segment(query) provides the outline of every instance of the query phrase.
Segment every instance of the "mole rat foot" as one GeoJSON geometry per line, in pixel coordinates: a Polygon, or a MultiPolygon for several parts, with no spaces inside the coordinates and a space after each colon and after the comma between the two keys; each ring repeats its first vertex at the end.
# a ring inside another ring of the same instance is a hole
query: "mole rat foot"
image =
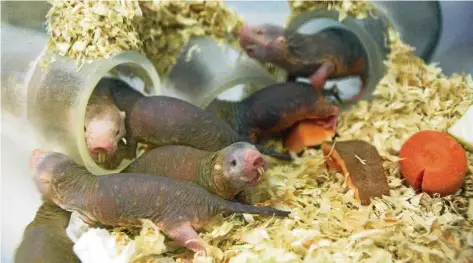
{"type": "Polygon", "coordinates": [[[195,252],[195,253],[199,253],[203,256],[207,256],[207,252],[204,244],[205,241],[200,238],[189,222],[185,222],[166,232],[166,234],[170,237],[180,245],[185,247],[195,252]]]}
{"type": "Polygon", "coordinates": [[[327,78],[333,73],[335,69],[335,65],[334,64],[329,62],[325,62],[318,68],[316,72],[312,74],[309,78],[311,85],[319,92],[324,92],[324,88],[326,81],[327,78]]]}
{"type": "Polygon", "coordinates": [[[336,100],[337,102],[342,103],[342,101],[339,95],[339,90],[337,85],[335,83],[330,89],[326,90],[323,91],[324,96],[333,96],[336,100]]]}

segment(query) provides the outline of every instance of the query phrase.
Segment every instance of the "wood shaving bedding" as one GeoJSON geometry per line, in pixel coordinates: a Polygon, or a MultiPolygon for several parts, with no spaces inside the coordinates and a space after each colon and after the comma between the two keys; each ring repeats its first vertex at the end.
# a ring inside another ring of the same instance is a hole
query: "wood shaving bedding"
{"type": "MultiPolygon", "coordinates": [[[[319,150],[308,150],[292,164],[277,163],[264,174],[263,183],[248,193],[252,202],[293,211],[289,219],[270,218],[252,215],[233,215],[217,217],[200,235],[210,244],[208,258],[195,256],[194,262],[279,262],[471,262],[473,258],[473,222],[465,216],[468,203],[466,197],[473,196],[473,153],[468,151],[469,171],[465,185],[457,194],[443,198],[417,194],[403,184],[399,171],[397,154],[403,142],[415,132],[425,129],[446,131],[465,111],[473,102],[473,81],[471,76],[456,74],[449,78],[445,77],[436,65],[428,65],[413,55],[411,47],[403,43],[396,32],[390,32],[392,50],[386,62],[387,71],[377,88],[374,99],[369,102],[361,101],[350,110],[341,114],[338,131],[342,139],[363,139],[375,145],[383,158],[390,188],[390,196],[376,199],[368,206],[362,207],[354,199],[353,192],[345,190],[343,175],[325,170],[323,153],[319,150]]],[[[139,8],[131,2],[115,1],[108,6],[107,14],[115,18],[121,28],[140,28],[137,33],[125,36],[116,35],[117,39],[90,41],[91,44],[104,42],[105,50],[101,54],[100,48],[81,44],[81,37],[91,38],[95,35],[89,31],[75,35],[67,30],[74,30],[66,26],[62,30],[51,28],[52,41],[58,49],[68,37],[75,42],[66,49],[64,44],[64,53],[85,60],[104,57],[127,46],[143,52],[150,56],[160,72],[166,72],[175,59],[160,52],[167,50],[176,55],[190,34],[209,34],[209,32],[177,33],[171,30],[172,26],[212,25],[216,20],[208,13],[201,18],[195,18],[190,13],[192,7],[218,11],[220,4],[209,2],[198,2],[195,7],[183,2],[175,2],[167,7],[142,8],[152,2],[140,3],[139,8]],[[163,36],[165,31],[176,38],[167,41],[163,36]],[[122,12],[133,9],[136,13],[122,12]],[[137,27],[136,19],[142,23],[137,27]],[[156,63],[158,58],[163,64],[156,63]]],[[[134,262],[175,262],[190,255],[188,251],[177,249],[159,231],[151,222],[145,222],[143,228],[135,233],[129,229],[117,228],[112,232],[123,247],[133,238],[136,242],[134,262]]],[[[336,8],[346,14],[361,16],[370,12],[363,2],[336,1],[326,2],[291,1],[290,5],[294,14],[304,10],[325,7],[336,8]]],[[[71,11],[78,12],[97,9],[100,2],[90,1],[82,7],[67,1],[60,9],[57,1],[50,14],[66,20],[71,11]]],[[[98,27],[112,36],[103,22],[98,27]]],[[[225,28],[221,36],[234,30],[225,28]]],[[[90,19],[96,19],[97,15],[89,14],[90,19]]],[[[64,24],[78,26],[72,21],[64,24]]]]}
{"type": "Polygon", "coordinates": [[[47,16],[47,27],[50,38],[48,45],[48,52],[41,62],[43,66],[54,60],[54,53],[75,59],[79,64],[88,63],[115,55],[124,51],[137,51],[146,55],[154,65],[160,76],[167,75],[191,37],[210,36],[219,43],[225,43],[234,47],[238,47],[237,34],[243,20],[234,12],[225,7],[222,0],[211,1],[107,1],[91,0],[87,1],[69,0],[49,0],[52,6],[47,16]]]}
{"type": "Polygon", "coordinates": [[[135,21],[139,19],[142,15],[138,2],[132,1],[99,1],[49,0],[48,2],[52,5],[47,15],[47,31],[49,35],[48,48],[46,55],[42,58],[41,62],[43,66],[47,66],[47,64],[55,59],[55,54],[62,56],[67,56],[75,60],[77,64],[88,63],[101,59],[105,59],[126,50],[135,51],[141,51],[144,45],[135,29],[135,21]]]}
{"type": "Polygon", "coordinates": [[[471,262],[473,258],[473,248],[468,240],[473,237],[473,223],[466,218],[467,198],[472,192],[473,153],[467,152],[470,167],[465,186],[455,195],[443,198],[414,193],[413,189],[405,186],[399,172],[397,155],[403,142],[416,132],[425,129],[446,131],[466,110],[473,102],[473,81],[471,76],[456,74],[449,78],[441,74],[441,69],[435,65],[427,65],[412,53],[412,48],[402,42],[396,32],[390,32],[392,51],[386,62],[388,70],[378,86],[373,101],[361,101],[350,110],[341,114],[339,128],[340,140],[353,139],[363,139],[375,145],[383,158],[390,188],[390,196],[376,199],[368,206],[362,207],[354,200],[353,192],[344,190],[343,175],[325,170],[323,154],[320,150],[308,150],[295,164],[274,166],[266,172],[262,184],[250,193],[253,203],[263,202],[280,209],[292,209],[291,219],[272,218],[268,221],[251,215],[223,217],[218,219],[200,235],[214,247],[213,256],[206,258],[195,257],[194,262],[411,262],[471,262]]]}

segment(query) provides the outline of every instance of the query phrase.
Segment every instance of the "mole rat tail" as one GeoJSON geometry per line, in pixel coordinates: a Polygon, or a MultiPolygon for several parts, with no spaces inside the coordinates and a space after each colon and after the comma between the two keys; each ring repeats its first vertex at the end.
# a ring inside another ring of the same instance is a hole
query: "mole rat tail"
{"type": "Polygon", "coordinates": [[[274,215],[282,217],[286,217],[292,212],[286,211],[284,211],[273,208],[267,207],[258,207],[249,205],[245,205],[237,202],[232,202],[225,200],[225,204],[222,208],[222,210],[235,213],[261,214],[266,215],[274,215]]]}
{"type": "Polygon", "coordinates": [[[292,157],[287,153],[280,153],[275,150],[276,149],[266,147],[259,145],[255,145],[256,148],[263,154],[268,155],[281,160],[291,161],[292,159],[292,157]]]}

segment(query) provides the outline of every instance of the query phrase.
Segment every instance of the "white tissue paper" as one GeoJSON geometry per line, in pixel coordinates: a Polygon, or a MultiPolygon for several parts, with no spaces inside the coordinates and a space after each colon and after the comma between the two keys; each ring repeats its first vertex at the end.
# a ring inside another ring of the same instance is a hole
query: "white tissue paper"
{"type": "Polygon", "coordinates": [[[120,254],[117,253],[116,241],[105,229],[91,229],[81,236],[73,248],[74,251],[81,261],[83,263],[129,263],[134,253],[134,240],[128,243],[120,254]]]}
{"type": "Polygon", "coordinates": [[[66,230],[66,232],[69,237],[75,244],[73,247],[73,251],[78,257],[82,263],[129,263],[135,252],[135,241],[130,241],[123,249],[121,253],[118,253],[118,249],[116,245],[116,240],[106,230],[97,228],[91,228],[84,222],[80,218],[78,214],[75,211],[71,216],[70,222],[66,230]]]}
{"type": "Polygon", "coordinates": [[[75,243],[79,240],[80,237],[90,229],[90,227],[82,220],[77,212],[72,212],[68,227],[66,229],[66,233],[71,240],[75,243]]]}

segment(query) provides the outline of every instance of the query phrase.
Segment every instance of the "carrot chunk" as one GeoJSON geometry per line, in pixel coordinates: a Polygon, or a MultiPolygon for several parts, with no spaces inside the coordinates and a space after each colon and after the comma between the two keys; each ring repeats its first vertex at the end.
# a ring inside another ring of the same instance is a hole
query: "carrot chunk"
{"type": "Polygon", "coordinates": [[[337,171],[345,175],[346,185],[347,190],[354,190],[354,198],[363,205],[368,205],[373,197],[380,197],[383,195],[389,196],[389,187],[384,169],[382,165],[382,159],[375,147],[367,142],[362,140],[349,140],[345,141],[340,141],[333,143],[325,141],[322,145],[322,150],[325,157],[328,169],[337,171]]]}
{"type": "Polygon", "coordinates": [[[462,147],[453,137],[446,133],[439,131],[429,130],[425,130],[416,133],[407,140],[401,148],[399,156],[402,160],[399,163],[402,175],[404,176],[406,183],[418,192],[424,192],[430,195],[437,193],[444,196],[454,193],[460,189],[464,182],[467,169],[467,158],[466,153],[462,147]]]}
{"type": "Polygon", "coordinates": [[[304,150],[305,147],[311,147],[320,145],[323,142],[329,140],[335,135],[335,131],[332,129],[325,128],[316,121],[308,119],[300,122],[290,130],[284,141],[284,147],[287,149],[296,153],[299,153],[304,150]]]}

